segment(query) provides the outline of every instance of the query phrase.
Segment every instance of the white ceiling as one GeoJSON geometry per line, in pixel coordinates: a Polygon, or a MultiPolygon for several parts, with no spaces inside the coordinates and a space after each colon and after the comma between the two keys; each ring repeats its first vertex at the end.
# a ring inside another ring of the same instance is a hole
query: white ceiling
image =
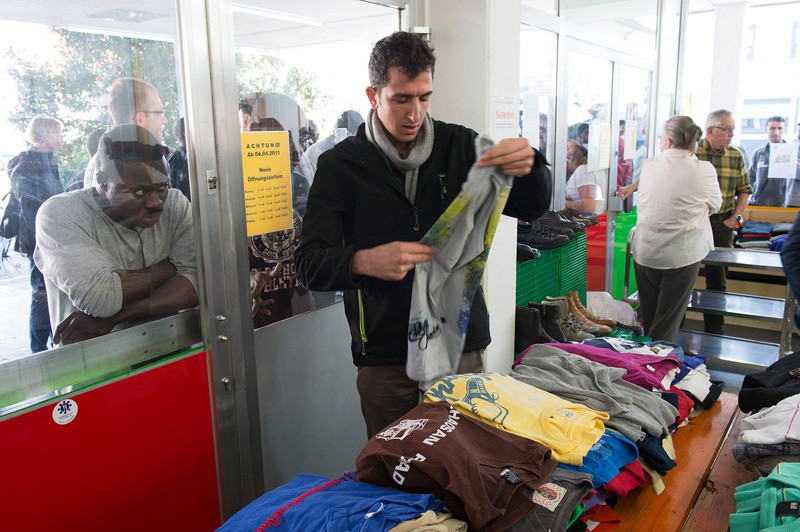
{"type": "MultiPolygon", "coordinates": [[[[356,0],[300,0],[293,2],[282,0],[244,0],[233,3],[318,20],[322,25],[314,26],[237,12],[233,12],[236,45],[276,49],[355,40],[373,42],[384,36],[386,26],[398,27],[398,13],[396,9],[356,0]]],[[[65,27],[72,29],[104,32],[116,34],[146,36],[163,39],[174,39],[176,35],[176,2],[172,0],[1,0],[0,5],[0,19],[65,27]],[[114,10],[144,12],[160,15],[153,20],[137,22],[97,19],[96,15],[114,10]]]]}

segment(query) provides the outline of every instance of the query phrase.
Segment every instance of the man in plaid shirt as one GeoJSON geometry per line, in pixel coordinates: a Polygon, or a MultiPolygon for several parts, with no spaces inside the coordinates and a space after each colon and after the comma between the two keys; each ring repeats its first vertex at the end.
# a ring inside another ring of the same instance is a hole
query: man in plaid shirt
{"type": "MultiPolygon", "coordinates": [[[[749,198],[753,191],[747,171],[747,164],[740,151],[730,146],[731,141],[735,133],[735,123],[731,112],[723,109],[709,113],[706,122],[706,135],[699,145],[697,155],[698,159],[708,161],[715,167],[723,200],[720,210],[709,217],[716,248],[733,248],[734,229],[742,223],[742,215],[748,204],[749,198]]],[[[726,291],[727,268],[705,265],[706,288],[710,290],[726,291]]],[[[723,335],[724,316],[719,315],[704,314],[705,332],[723,335]]]]}

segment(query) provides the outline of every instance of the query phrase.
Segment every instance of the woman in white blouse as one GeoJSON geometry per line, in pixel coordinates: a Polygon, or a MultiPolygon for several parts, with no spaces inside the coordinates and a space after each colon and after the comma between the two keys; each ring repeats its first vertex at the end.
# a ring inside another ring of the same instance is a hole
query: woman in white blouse
{"type": "Polygon", "coordinates": [[[576,143],[571,146],[567,161],[567,168],[572,173],[566,185],[566,207],[574,209],[583,214],[594,214],[597,208],[597,200],[602,199],[598,186],[599,180],[604,178],[602,172],[594,172],[588,171],[587,160],[587,149],[576,143]]]}
{"type": "Polygon", "coordinates": [[[720,208],[722,200],[715,168],[708,162],[698,160],[694,153],[703,131],[689,117],[678,115],[670,118],[665,124],[660,147],[662,153],[645,161],[639,184],[638,216],[632,250],[644,333],[655,340],[674,341],[698,274],[701,260],[713,249],[713,239],[708,216],[720,208]]]}

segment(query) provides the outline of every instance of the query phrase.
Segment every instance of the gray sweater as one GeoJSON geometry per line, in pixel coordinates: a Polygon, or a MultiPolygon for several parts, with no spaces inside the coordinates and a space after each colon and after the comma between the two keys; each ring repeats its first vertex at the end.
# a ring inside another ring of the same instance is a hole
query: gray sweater
{"type": "Polygon", "coordinates": [[[625,370],[620,368],[612,368],[551,346],[533,345],[521,362],[510,374],[514,378],[565,399],[609,414],[610,418],[604,425],[615,429],[634,442],[644,438],[645,432],[658,438],[668,434],[668,427],[675,423],[678,413],[674,407],[654,393],[622,380],[625,370]]]}
{"type": "Polygon", "coordinates": [[[180,191],[171,189],[164,204],[162,216],[152,228],[126,228],[105,215],[94,198],[94,189],[84,189],[51,197],[40,209],[36,218],[37,246],[34,255],[35,263],[45,276],[52,330],[76,309],[96,317],[107,318],[119,312],[122,307],[122,283],[115,270],[139,270],[168,258],[177,269],[177,274],[185,276],[197,288],[194,236],[190,204],[180,191]]]}

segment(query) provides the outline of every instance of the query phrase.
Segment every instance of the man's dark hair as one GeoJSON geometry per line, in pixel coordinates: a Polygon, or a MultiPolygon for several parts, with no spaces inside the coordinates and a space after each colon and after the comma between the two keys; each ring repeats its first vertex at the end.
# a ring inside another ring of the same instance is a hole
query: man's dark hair
{"type": "Polygon", "coordinates": [[[242,101],[243,102],[239,102],[239,108],[243,113],[248,115],[252,115],[252,111],[253,109],[252,105],[242,101]]]}
{"type": "Polygon", "coordinates": [[[582,133],[589,129],[589,124],[585,122],[581,123],[577,126],[577,133],[582,133]]]}
{"type": "Polygon", "coordinates": [[[122,177],[126,171],[126,165],[141,163],[151,166],[164,173],[168,173],[167,148],[157,142],[155,138],[147,129],[131,124],[124,124],[115,127],[104,133],[100,139],[97,154],[97,180],[101,185],[109,183],[118,183],[123,181],[122,177]]]}
{"type": "Polygon", "coordinates": [[[370,87],[378,91],[389,83],[389,69],[394,66],[411,80],[424,71],[430,70],[432,77],[434,72],[435,58],[433,50],[423,38],[411,33],[398,31],[378,41],[371,52],[369,64],[370,87]]]}
{"type": "Polygon", "coordinates": [[[772,122],[777,122],[784,123],[784,125],[786,121],[784,117],[780,116],[772,116],[767,119],[767,123],[772,122]]]}

